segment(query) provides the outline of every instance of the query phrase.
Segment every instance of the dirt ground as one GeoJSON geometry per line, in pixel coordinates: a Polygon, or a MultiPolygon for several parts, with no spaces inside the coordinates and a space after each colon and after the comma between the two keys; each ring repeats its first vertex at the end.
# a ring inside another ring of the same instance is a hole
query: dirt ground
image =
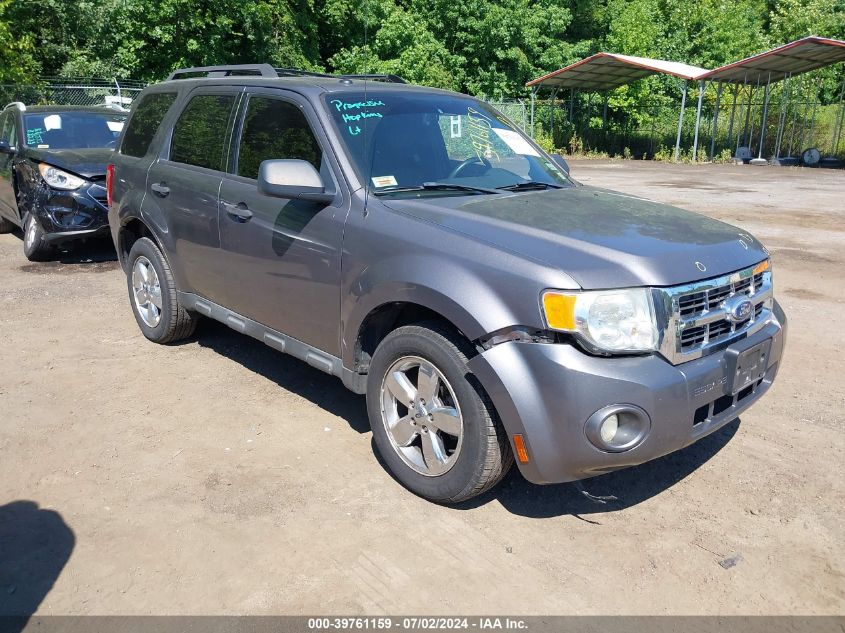
{"type": "Polygon", "coordinates": [[[591,493],[617,495],[619,501],[603,506],[590,503],[570,485],[539,487],[526,483],[514,469],[501,487],[459,508],[439,507],[413,496],[394,482],[374,456],[363,398],[348,393],[337,380],[209,321],[187,344],[160,348],[142,338],[130,312],[124,278],[108,248],[86,248],[65,254],[59,262],[32,265],[23,258],[20,235],[0,235],[0,613],[81,614],[761,614],[845,614],[845,461],[845,327],[845,172],[743,166],[689,166],[593,161],[573,163],[573,174],[585,183],[625,191],[699,211],[750,230],[771,249],[776,292],[790,319],[787,353],[776,386],[740,420],[679,454],[587,482],[591,493]]]}

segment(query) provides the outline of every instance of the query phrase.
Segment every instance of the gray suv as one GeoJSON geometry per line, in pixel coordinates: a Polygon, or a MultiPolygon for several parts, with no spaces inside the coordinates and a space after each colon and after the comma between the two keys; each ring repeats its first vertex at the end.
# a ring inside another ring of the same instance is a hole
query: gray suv
{"type": "Polygon", "coordinates": [[[515,460],[527,480],[537,483],[574,481],[645,462],[691,444],[734,419],[771,387],[782,356],[787,320],[773,296],[772,272],[766,249],[749,234],[718,221],[628,195],[581,185],[568,176],[565,161],[547,154],[490,105],[464,95],[409,85],[392,76],[331,76],[259,65],[186,69],[145,90],[136,101],[108,174],[111,232],[127,278],[130,303],[140,329],[152,341],[167,344],[192,335],[199,316],[210,317],[339,378],[352,391],[365,395],[376,447],[393,476],[413,492],[437,502],[459,502],[495,486],[515,460]]]}

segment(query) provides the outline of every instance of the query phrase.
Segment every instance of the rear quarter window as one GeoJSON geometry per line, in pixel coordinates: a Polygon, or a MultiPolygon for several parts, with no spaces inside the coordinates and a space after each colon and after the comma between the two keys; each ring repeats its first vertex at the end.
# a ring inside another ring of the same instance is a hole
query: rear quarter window
{"type": "Polygon", "coordinates": [[[174,91],[164,93],[154,93],[144,96],[130,119],[121,144],[120,153],[128,156],[141,157],[146,154],[157,130],[177,95],[174,91]]]}
{"type": "Polygon", "coordinates": [[[230,120],[234,110],[235,95],[202,94],[193,97],[185,108],[174,126],[170,149],[170,161],[221,171],[226,171],[227,161],[227,145],[230,120]]]}

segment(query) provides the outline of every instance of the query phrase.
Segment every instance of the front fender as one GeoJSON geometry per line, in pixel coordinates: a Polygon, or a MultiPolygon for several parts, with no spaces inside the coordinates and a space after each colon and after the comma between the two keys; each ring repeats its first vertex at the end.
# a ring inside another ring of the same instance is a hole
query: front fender
{"type": "Polygon", "coordinates": [[[355,345],[363,322],[373,310],[386,304],[401,302],[416,304],[440,314],[461,331],[466,338],[474,340],[489,332],[514,324],[534,322],[540,319],[537,304],[527,306],[530,315],[514,313],[500,297],[501,288],[494,287],[489,280],[434,254],[412,254],[387,258],[365,269],[350,285],[345,297],[343,314],[348,315],[344,323],[342,349],[344,365],[349,368],[354,367],[355,345]]]}

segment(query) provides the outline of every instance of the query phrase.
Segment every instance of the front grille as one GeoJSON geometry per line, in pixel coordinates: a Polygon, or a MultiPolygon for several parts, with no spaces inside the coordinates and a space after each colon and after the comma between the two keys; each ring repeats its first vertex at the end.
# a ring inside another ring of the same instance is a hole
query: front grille
{"type": "Polygon", "coordinates": [[[769,320],[772,300],[771,272],[767,270],[757,272],[753,267],[729,275],[684,286],[661,290],[667,315],[664,339],[661,349],[664,355],[675,363],[698,358],[714,347],[748,334],[769,320]],[[752,302],[751,311],[743,318],[731,312],[745,297],[752,302]]]}
{"type": "Polygon", "coordinates": [[[712,421],[720,416],[742,401],[758,392],[763,384],[764,378],[760,379],[744,388],[735,395],[723,395],[710,402],[699,407],[693,414],[693,426],[712,421]]]}

